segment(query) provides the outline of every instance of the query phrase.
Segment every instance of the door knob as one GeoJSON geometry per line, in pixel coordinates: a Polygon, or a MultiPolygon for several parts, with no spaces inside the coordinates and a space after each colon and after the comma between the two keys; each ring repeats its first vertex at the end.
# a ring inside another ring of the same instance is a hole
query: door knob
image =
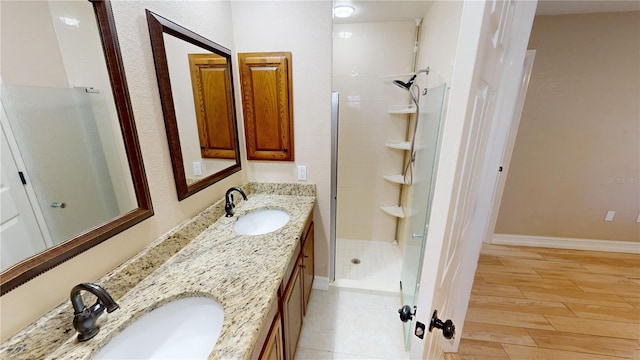
{"type": "Polygon", "coordinates": [[[409,305],[404,305],[403,307],[398,310],[399,316],[400,314],[400,319],[402,322],[406,322],[412,319],[416,312],[416,308],[414,305],[413,312],[409,305]]]}
{"type": "Polygon", "coordinates": [[[437,317],[437,310],[434,310],[431,320],[429,328],[430,333],[434,327],[442,330],[443,336],[447,339],[452,339],[455,335],[455,326],[453,322],[449,319],[443,322],[437,317]]]}

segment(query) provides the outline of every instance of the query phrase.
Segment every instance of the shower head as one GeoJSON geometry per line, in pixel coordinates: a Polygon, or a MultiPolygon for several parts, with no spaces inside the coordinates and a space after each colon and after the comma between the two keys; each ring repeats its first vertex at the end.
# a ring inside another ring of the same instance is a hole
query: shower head
{"type": "Polygon", "coordinates": [[[408,91],[410,90],[416,77],[417,77],[417,74],[414,74],[406,83],[399,80],[393,80],[393,84],[397,85],[399,87],[404,89],[408,91]]]}
{"type": "Polygon", "coordinates": [[[426,67],[428,68],[418,70],[417,72],[412,75],[412,76],[406,83],[399,80],[393,80],[393,83],[399,87],[400,87],[406,90],[410,90],[418,74],[423,73],[429,74],[429,67],[426,67]]]}

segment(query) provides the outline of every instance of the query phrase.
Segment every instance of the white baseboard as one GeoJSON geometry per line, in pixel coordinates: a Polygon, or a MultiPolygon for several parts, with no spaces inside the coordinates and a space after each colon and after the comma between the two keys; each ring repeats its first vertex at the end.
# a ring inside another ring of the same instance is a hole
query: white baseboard
{"type": "Polygon", "coordinates": [[[490,244],[525,246],[553,248],[582,250],[611,252],[640,254],[640,242],[606,240],[588,239],[552,237],[507,234],[494,234],[490,244]]]}
{"type": "Polygon", "coordinates": [[[314,280],[313,282],[312,289],[321,290],[325,290],[325,291],[329,289],[329,281],[328,277],[314,276],[314,280]]]}

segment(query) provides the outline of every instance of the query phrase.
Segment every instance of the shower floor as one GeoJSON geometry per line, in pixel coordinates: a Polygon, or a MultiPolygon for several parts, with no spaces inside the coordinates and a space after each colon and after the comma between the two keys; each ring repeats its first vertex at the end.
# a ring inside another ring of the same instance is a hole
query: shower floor
{"type": "Polygon", "coordinates": [[[336,243],[336,286],[341,287],[355,288],[398,293],[402,266],[402,255],[399,247],[392,242],[384,241],[362,240],[343,239],[337,238],[336,243]],[[359,260],[359,264],[354,264],[352,260],[359,260]]]}

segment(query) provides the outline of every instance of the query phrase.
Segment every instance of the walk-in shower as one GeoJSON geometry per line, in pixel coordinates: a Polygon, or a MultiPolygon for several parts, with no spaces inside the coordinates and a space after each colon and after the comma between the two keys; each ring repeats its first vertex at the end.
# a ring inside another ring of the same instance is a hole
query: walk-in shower
{"type": "Polygon", "coordinates": [[[420,21],[411,21],[334,24],[333,87],[339,94],[339,122],[334,125],[333,201],[332,238],[334,242],[330,277],[339,286],[373,289],[398,293],[402,264],[402,257],[397,235],[399,217],[387,210],[401,208],[402,189],[411,178],[406,176],[414,152],[412,135],[415,131],[415,119],[419,105],[419,90],[411,89],[419,73],[414,70],[416,44],[420,21]],[[408,91],[403,91],[396,86],[394,79],[411,78],[407,83],[398,80],[408,91]]]}
{"type": "MultiPolygon", "coordinates": [[[[332,163],[330,245],[330,280],[333,287],[385,293],[391,299],[398,298],[397,306],[408,305],[413,308],[417,294],[421,269],[437,163],[443,107],[447,86],[441,82],[443,68],[436,62],[430,70],[427,66],[433,54],[421,54],[419,50],[436,34],[421,34],[422,19],[404,16],[405,21],[390,21],[396,14],[397,3],[387,2],[365,2],[385,9],[377,14],[389,14],[367,22],[347,22],[334,19],[333,36],[333,90],[340,93],[333,93],[332,132],[332,163]],[[422,42],[421,35],[427,35],[422,42]]],[[[413,324],[397,322],[404,328],[405,351],[409,348],[413,324]]],[[[403,9],[427,2],[402,1],[403,9]]],[[[428,8],[422,8],[410,14],[428,14],[428,8]]]]}

